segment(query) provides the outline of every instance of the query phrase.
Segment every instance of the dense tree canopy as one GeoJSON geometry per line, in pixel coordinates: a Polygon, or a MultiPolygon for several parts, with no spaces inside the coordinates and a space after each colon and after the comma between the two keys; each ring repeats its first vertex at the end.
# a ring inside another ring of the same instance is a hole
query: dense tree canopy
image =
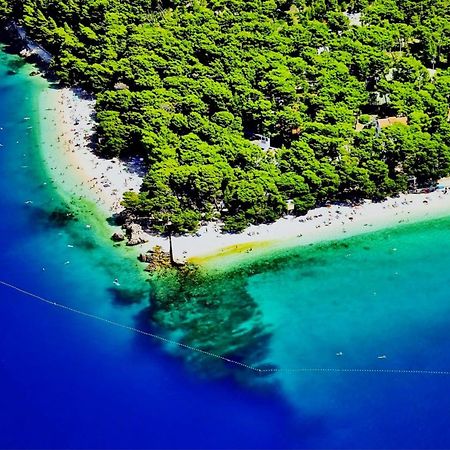
{"type": "Polygon", "coordinates": [[[155,229],[163,231],[170,221],[176,231],[194,231],[202,220],[223,219],[227,230],[240,230],[249,224],[273,221],[286,212],[286,200],[292,200],[298,215],[325,201],[384,197],[406,189],[408,176],[416,176],[419,183],[426,183],[450,172],[450,127],[448,120],[450,93],[450,0],[194,0],[190,2],[157,0],[0,0],[0,18],[13,18],[25,24],[31,35],[55,55],[53,69],[64,84],[80,84],[97,94],[99,149],[106,157],[140,153],[150,167],[140,193],[126,193],[123,204],[155,229]],[[407,116],[409,125],[394,125],[376,132],[375,119],[389,116],[407,116]],[[270,137],[273,149],[266,151],[251,142],[252,132],[270,137]],[[364,125],[363,129],[355,129],[356,123],[364,125]]]}

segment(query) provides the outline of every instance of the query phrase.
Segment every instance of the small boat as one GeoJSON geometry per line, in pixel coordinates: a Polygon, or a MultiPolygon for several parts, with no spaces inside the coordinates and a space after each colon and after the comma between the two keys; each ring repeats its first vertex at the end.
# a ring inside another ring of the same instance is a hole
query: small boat
{"type": "Polygon", "coordinates": [[[74,246],[70,244],[68,244],[67,247],[69,248],[73,248],[74,246]]]}
{"type": "Polygon", "coordinates": [[[336,356],[343,356],[343,352],[338,352],[337,351],[336,356]]]}
{"type": "Polygon", "coordinates": [[[28,200],[24,202],[26,203],[24,204],[28,204],[27,205],[34,203],[30,200],[28,200]]]}
{"type": "Polygon", "coordinates": [[[115,280],[114,278],[113,284],[117,286],[120,286],[119,280],[116,278],[115,280]]]}
{"type": "Polygon", "coordinates": [[[377,358],[380,359],[386,359],[387,358],[386,355],[382,354],[384,355],[378,355],[377,358]]]}

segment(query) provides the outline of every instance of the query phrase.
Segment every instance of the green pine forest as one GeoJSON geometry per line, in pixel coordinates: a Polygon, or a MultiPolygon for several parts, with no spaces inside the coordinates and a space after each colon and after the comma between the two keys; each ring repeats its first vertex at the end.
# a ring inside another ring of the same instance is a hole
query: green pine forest
{"type": "Polygon", "coordinates": [[[450,0],[39,0],[0,0],[0,21],[15,20],[26,28],[29,34],[55,56],[51,68],[64,85],[80,85],[97,95],[98,150],[104,157],[141,155],[149,167],[141,192],[126,192],[123,201],[127,211],[155,231],[165,232],[169,223],[175,233],[194,232],[203,221],[222,219],[225,231],[237,232],[250,224],[269,223],[286,214],[288,204],[298,216],[318,205],[338,201],[357,201],[362,198],[381,199],[406,190],[413,176],[421,186],[450,173],[450,0]],[[377,118],[406,117],[409,124],[395,124],[377,130],[377,118]],[[253,142],[255,133],[270,138],[271,149],[263,149],[253,142]]]}

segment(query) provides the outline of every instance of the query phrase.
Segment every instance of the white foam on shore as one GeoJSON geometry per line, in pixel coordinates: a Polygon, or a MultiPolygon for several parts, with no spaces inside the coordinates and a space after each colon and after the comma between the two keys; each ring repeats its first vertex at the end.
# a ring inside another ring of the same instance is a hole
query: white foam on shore
{"type": "MultiPolygon", "coordinates": [[[[398,225],[450,215],[450,194],[439,191],[427,194],[406,194],[377,203],[366,201],[361,206],[351,207],[335,205],[315,209],[301,217],[287,216],[267,225],[251,226],[239,234],[222,234],[219,224],[212,223],[205,225],[193,236],[177,236],[173,238],[174,259],[185,262],[188,258],[246,252],[303,245],[352,236],[398,225]],[[269,242],[265,247],[260,246],[260,242],[269,242]]],[[[143,175],[136,172],[139,167],[139,161],[123,162],[116,158],[110,160],[97,157],[88,144],[95,130],[94,100],[80,96],[80,92],[73,89],[47,89],[42,104],[43,120],[51,120],[50,126],[56,130],[59,142],[46,151],[45,159],[55,180],[64,191],[93,200],[107,217],[122,210],[120,203],[123,193],[129,190],[139,191],[143,175]]],[[[168,239],[160,236],[151,236],[149,242],[139,247],[144,252],[158,244],[167,251],[169,247],[168,239]]],[[[441,183],[450,187],[450,179],[443,179],[441,183]]]]}

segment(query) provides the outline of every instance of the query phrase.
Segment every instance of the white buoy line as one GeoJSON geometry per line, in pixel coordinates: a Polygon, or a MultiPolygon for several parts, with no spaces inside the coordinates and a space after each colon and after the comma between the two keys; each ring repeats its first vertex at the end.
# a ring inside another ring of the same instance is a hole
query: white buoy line
{"type": "Polygon", "coordinates": [[[113,326],[131,331],[142,335],[147,336],[165,343],[177,346],[184,349],[197,352],[209,357],[219,359],[234,365],[245,368],[260,374],[265,374],[282,372],[291,373],[349,373],[404,374],[431,375],[439,375],[450,376],[450,370],[415,369],[363,368],[265,368],[267,369],[251,366],[246,364],[214,353],[173,340],[130,326],[117,322],[50,300],[2,280],[0,280],[0,284],[6,287],[47,304],[88,318],[97,320],[113,326]]]}

